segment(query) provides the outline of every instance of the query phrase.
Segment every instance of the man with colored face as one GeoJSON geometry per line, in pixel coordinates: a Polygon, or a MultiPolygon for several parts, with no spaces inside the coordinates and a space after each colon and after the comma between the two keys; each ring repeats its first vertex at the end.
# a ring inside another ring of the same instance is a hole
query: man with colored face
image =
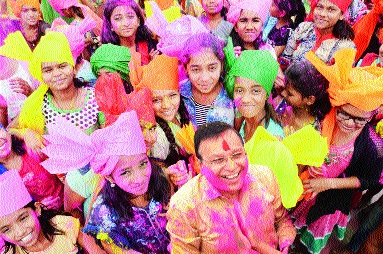
{"type": "Polygon", "coordinates": [[[172,197],[167,215],[168,219],[167,229],[171,236],[172,253],[256,253],[287,253],[289,246],[293,243],[295,236],[295,230],[285,208],[282,206],[279,187],[271,171],[267,167],[248,164],[248,160],[241,137],[231,126],[221,122],[213,122],[199,127],[195,135],[195,150],[201,166],[201,174],[195,177],[187,183],[172,197]]]}

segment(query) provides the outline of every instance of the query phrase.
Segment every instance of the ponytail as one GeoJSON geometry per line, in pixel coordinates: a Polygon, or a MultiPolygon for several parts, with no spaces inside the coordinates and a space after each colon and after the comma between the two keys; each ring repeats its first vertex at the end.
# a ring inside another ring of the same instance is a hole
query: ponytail
{"type": "Polygon", "coordinates": [[[297,7],[295,15],[295,19],[293,23],[293,27],[291,28],[295,29],[301,23],[305,20],[306,16],[306,11],[304,6],[303,1],[300,0],[296,0],[297,6],[295,7],[297,7]]]}

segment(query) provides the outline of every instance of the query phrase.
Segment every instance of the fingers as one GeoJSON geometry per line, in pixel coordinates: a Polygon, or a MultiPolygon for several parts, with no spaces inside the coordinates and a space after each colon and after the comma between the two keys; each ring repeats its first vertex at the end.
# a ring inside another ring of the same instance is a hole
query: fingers
{"type": "Polygon", "coordinates": [[[160,51],[158,50],[156,50],[152,49],[149,54],[152,59],[157,55],[159,55],[160,51]]]}
{"type": "Polygon", "coordinates": [[[10,80],[10,86],[12,91],[18,93],[25,94],[23,95],[29,96],[31,93],[32,92],[30,87],[26,81],[20,78],[15,78],[10,80]]]}

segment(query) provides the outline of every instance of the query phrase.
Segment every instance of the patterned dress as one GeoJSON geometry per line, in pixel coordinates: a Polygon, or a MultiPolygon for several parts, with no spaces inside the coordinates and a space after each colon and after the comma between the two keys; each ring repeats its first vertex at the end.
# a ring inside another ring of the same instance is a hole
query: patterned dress
{"type": "MultiPolygon", "coordinates": [[[[303,200],[302,202],[292,214],[292,217],[297,219],[294,224],[300,235],[300,240],[308,249],[310,253],[319,253],[325,247],[330,236],[333,230],[335,230],[336,235],[341,241],[344,237],[347,224],[350,217],[338,210],[332,214],[324,215],[314,222],[308,225],[307,226],[306,219],[311,207],[315,206],[316,198],[308,200],[303,200]]],[[[334,178],[341,176],[350,163],[354,150],[354,145],[355,139],[354,139],[344,145],[340,146],[330,146],[330,150],[327,163],[326,161],[321,168],[323,177],[330,178],[334,178]]]]}
{"type": "Polygon", "coordinates": [[[131,249],[143,253],[151,253],[156,254],[169,253],[166,247],[170,244],[169,236],[166,230],[166,217],[158,215],[164,212],[162,204],[152,199],[145,208],[137,207],[133,207],[134,218],[120,218],[115,209],[106,205],[102,195],[99,195],[93,205],[92,210],[88,224],[84,227],[83,232],[91,235],[97,239],[104,241],[110,244],[112,243],[123,249],[131,249]]]}

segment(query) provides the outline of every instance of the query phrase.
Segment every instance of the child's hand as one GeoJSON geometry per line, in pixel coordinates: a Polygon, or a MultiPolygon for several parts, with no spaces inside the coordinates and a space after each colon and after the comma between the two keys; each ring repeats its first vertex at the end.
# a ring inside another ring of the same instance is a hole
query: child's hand
{"type": "Polygon", "coordinates": [[[43,143],[43,138],[39,134],[34,131],[30,129],[27,129],[25,132],[24,137],[24,141],[27,148],[28,153],[31,155],[37,155],[41,158],[43,157],[43,153],[42,153],[41,149],[45,147],[43,143]]]}
{"type": "Polygon", "coordinates": [[[242,51],[240,46],[236,46],[235,48],[234,46],[234,53],[236,58],[237,58],[241,55],[242,51]]]}
{"type": "Polygon", "coordinates": [[[9,79],[11,89],[13,92],[20,93],[28,97],[33,91],[31,87],[29,85],[24,79],[20,78],[15,78],[10,80],[9,79]]]}
{"type": "Polygon", "coordinates": [[[325,178],[314,178],[316,179],[311,179],[303,180],[303,186],[306,190],[307,189],[303,194],[312,193],[311,198],[312,198],[316,197],[319,193],[330,189],[330,185],[329,180],[331,179],[325,178]]]}
{"type": "Polygon", "coordinates": [[[183,185],[192,178],[192,172],[191,165],[186,166],[186,164],[184,160],[179,160],[176,164],[172,165],[167,168],[167,172],[172,183],[180,187],[183,185]]]}

